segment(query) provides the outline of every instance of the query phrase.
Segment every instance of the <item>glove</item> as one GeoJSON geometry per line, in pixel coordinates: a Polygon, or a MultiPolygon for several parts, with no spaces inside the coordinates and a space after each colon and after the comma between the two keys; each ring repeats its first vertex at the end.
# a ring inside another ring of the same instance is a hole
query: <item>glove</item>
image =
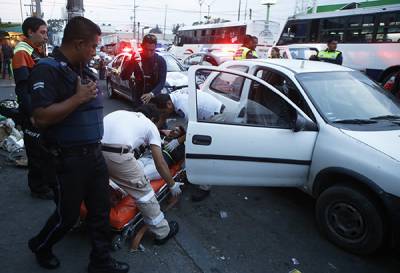
{"type": "Polygon", "coordinates": [[[173,197],[176,197],[182,193],[181,189],[180,187],[185,184],[180,182],[175,182],[173,186],[171,187],[169,187],[171,193],[173,197]]]}
{"type": "Polygon", "coordinates": [[[165,146],[164,148],[169,152],[171,152],[179,146],[179,143],[177,139],[174,139],[171,141],[166,145],[165,146]]]}

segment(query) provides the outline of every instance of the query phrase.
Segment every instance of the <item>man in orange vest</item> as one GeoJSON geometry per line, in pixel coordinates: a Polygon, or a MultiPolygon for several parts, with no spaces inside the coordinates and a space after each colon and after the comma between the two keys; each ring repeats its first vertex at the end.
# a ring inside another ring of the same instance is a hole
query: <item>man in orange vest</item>
{"type": "Polygon", "coordinates": [[[40,133],[32,124],[30,120],[31,113],[30,94],[28,79],[32,69],[35,65],[44,55],[43,47],[48,40],[46,23],[42,19],[34,17],[29,17],[23,22],[22,27],[24,37],[22,41],[18,43],[14,50],[14,55],[12,61],[13,72],[16,86],[15,89],[19,106],[19,111],[23,121],[24,139],[24,143],[28,160],[28,184],[30,188],[32,196],[41,199],[53,199],[53,194],[44,177],[42,166],[42,161],[40,141],[40,133]]]}

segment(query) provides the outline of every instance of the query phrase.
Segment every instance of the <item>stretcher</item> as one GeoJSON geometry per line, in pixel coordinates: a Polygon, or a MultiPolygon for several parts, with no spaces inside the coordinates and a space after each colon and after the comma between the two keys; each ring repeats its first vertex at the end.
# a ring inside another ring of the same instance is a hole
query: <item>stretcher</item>
{"type": "MultiPolygon", "coordinates": [[[[121,249],[124,243],[131,238],[130,251],[138,251],[141,247],[141,241],[148,228],[148,226],[144,224],[143,218],[137,206],[134,198],[128,194],[113,181],[110,178],[111,196],[110,224],[114,234],[112,241],[112,249],[115,250],[121,249]]],[[[163,179],[151,181],[151,185],[156,195],[156,197],[160,204],[165,200],[167,200],[168,204],[164,211],[168,210],[177,203],[177,198],[173,198],[169,193],[169,189],[166,183],[163,179]]],[[[181,169],[179,165],[175,165],[170,168],[171,174],[175,179],[185,172],[181,169]]],[[[87,214],[87,210],[83,201],[80,210],[80,219],[83,223],[87,214]]]]}

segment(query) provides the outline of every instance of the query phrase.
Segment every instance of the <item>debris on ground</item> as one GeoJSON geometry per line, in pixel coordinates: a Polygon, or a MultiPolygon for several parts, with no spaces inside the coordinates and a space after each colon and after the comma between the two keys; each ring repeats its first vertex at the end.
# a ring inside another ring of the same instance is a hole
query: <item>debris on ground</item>
{"type": "Polygon", "coordinates": [[[225,211],[220,211],[220,215],[221,219],[229,218],[228,217],[228,213],[225,211]]]}
{"type": "Polygon", "coordinates": [[[301,271],[297,269],[292,269],[294,270],[289,271],[289,273],[303,273],[301,271]]]}
{"type": "Polygon", "coordinates": [[[28,164],[26,155],[24,147],[23,133],[16,129],[14,121],[11,119],[3,117],[5,116],[0,116],[0,148],[8,152],[8,156],[7,160],[19,166],[23,166],[24,168],[28,164]]]}
{"type": "Polygon", "coordinates": [[[332,269],[337,270],[337,267],[331,263],[328,263],[328,264],[332,269]]]}
{"type": "Polygon", "coordinates": [[[296,258],[292,258],[292,261],[293,265],[299,265],[300,263],[296,258]]]}

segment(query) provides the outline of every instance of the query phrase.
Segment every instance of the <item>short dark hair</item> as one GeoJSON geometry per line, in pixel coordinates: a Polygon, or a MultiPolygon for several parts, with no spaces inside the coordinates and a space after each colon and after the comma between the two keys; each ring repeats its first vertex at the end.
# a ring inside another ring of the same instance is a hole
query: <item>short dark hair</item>
{"type": "Polygon", "coordinates": [[[67,24],[64,30],[64,36],[63,34],[62,44],[66,44],[70,43],[75,40],[83,40],[87,41],[91,39],[96,35],[101,35],[101,30],[99,26],[90,20],[81,16],[77,16],[72,18],[67,24]]]}
{"type": "Polygon", "coordinates": [[[331,38],[327,40],[327,44],[329,44],[333,42],[338,42],[338,40],[333,38],[331,38]]]}
{"type": "Polygon", "coordinates": [[[156,46],[157,42],[157,37],[153,34],[148,34],[144,36],[142,41],[143,45],[144,43],[151,44],[155,44],[156,46]]]}
{"type": "Polygon", "coordinates": [[[45,21],[39,18],[35,17],[29,17],[25,19],[22,25],[22,29],[23,33],[27,38],[29,34],[29,30],[33,31],[31,32],[35,32],[43,25],[47,25],[45,21]]]}
{"type": "Polygon", "coordinates": [[[253,42],[253,36],[249,35],[246,35],[244,39],[244,42],[242,43],[247,44],[253,42]]]}
{"type": "Polygon", "coordinates": [[[136,110],[136,112],[139,112],[143,114],[149,119],[155,122],[157,122],[160,120],[161,114],[161,113],[158,108],[153,104],[152,103],[148,104],[139,106],[136,110]]]}
{"type": "Polygon", "coordinates": [[[280,53],[280,49],[277,47],[272,47],[272,50],[274,50],[279,53],[280,53]]]}
{"type": "Polygon", "coordinates": [[[171,101],[170,95],[166,94],[160,94],[151,99],[151,103],[154,103],[157,107],[159,109],[163,109],[167,108],[167,104],[170,100],[171,101]]]}

